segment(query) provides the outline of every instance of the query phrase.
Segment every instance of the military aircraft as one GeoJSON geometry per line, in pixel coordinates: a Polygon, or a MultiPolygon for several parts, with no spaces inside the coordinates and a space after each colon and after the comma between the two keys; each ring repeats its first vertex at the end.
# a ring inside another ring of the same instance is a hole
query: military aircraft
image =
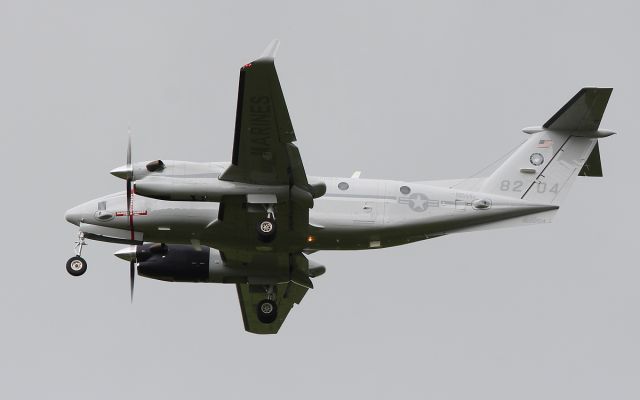
{"type": "Polygon", "coordinates": [[[86,202],[67,211],[64,218],[80,228],[74,256],[67,263],[67,271],[75,277],[84,274],[88,265],[81,255],[86,239],[127,244],[116,256],[129,261],[132,299],[135,274],[149,278],[177,282],[215,282],[236,284],[245,330],[261,334],[277,333],[294,304],[298,304],[313,285],[312,279],[325,273],[325,267],[308,259],[307,255],[322,250],[364,250],[396,246],[459,232],[551,222],[576,176],[602,176],[598,139],[613,135],[612,131],[598,129],[612,88],[583,88],[542,126],[522,129],[529,137],[486,178],[412,182],[389,180],[361,179],[358,171],[351,177],[314,177],[306,175],[274,64],[278,41],[273,41],[260,58],[241,67],[233,148],[231,162],[197,162],[162,160],[132,162],[130,139],[125,164],[110,173],[126,181],[126,190],[86,202]]]}

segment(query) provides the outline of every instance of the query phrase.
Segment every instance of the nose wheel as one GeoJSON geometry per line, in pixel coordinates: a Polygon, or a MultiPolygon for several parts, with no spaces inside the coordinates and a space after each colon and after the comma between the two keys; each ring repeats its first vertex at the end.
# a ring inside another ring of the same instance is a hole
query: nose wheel
{"type": "Polygon", "coordinates": [[[82,275],[86,272],[87,268],[87,263],[85,259],[81,257],[82,249],[86,244],[83,233],[79,231],[78,239],[75,243],[75,248],[74,248],[76,255],[67,261],[66,266],[67,272],[73,276],[78,276],[82,275]]]}
{"type": "Polygon", "coordinates": [[[67,272],[73,276],[79,276],[85,273],[87,269],[87,265],[86,260],[79,256],[74,256],[68,260],[66,266],[67,272]]]}

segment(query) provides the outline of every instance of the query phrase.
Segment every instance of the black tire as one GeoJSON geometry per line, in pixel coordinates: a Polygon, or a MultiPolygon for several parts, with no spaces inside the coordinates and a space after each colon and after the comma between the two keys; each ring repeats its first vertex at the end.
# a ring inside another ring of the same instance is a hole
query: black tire
{"type": "Polygon", "coordinates": [[[258,303],[257,308],[257,316],[260,322],[265,324],[269,324],[275,321],[277,317],[277,306],[275,302],[271,300],[265,299],[258,303]]]}
{"type": "Polygon", "coordinates": [[[275,220],[270,218],[266,218],[259,221],[256,227],[257,232],[259,240],[265,243],[269,243],[275,238],[276,232],[276,225],[275,220]]]}
{"type": "Polygon", "coordinates": [[[82,275],[86,272],[87,268],[87,263],[82,257],[76,256],[71,258],[67,261],[66,266],[67,272],[73,276],[78,276],[82,275]]]}

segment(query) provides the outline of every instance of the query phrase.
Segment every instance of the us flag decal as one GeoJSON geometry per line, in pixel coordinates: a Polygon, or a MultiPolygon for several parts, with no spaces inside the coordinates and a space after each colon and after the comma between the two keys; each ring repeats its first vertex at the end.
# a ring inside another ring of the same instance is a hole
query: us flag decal
{"type": "Polygon", "coordinates": [[[553,142],[552,140],[548,139],[542,139],[544,140],[540,140],[537,146],[537,148],[547,148],[551,146],[553,142]]]}

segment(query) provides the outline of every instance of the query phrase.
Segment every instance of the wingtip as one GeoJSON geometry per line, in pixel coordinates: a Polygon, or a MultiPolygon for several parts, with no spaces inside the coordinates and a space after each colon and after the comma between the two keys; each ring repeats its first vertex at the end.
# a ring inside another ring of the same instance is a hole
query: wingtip
{"type": "Polygon", "coordinates": [[[265,49],[259,58],[259,60],[274,60],[280,44],[280,41],[277,39],[273,39],[265,49]]]}

